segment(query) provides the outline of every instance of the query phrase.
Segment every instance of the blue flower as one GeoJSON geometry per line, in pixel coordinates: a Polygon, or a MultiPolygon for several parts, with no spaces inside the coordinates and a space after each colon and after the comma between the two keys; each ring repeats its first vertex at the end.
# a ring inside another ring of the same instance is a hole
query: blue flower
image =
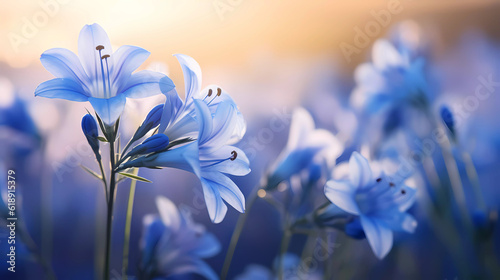
{"type": "Polygon", "coordinates": [[[424,59],[420,57],[414,59],[410,57],[409,52],[399,51],[388,41],[381,39],[375,42],[372,52],[372,62],[359,65],[355,72],[355,78],[357,85],[352,94],[351,101],[355,107],[362,108],[366,113],[371,114],[390,111],[401,106],[411,106],[418,107],[427,106],[429,99],[431,98],[426,80],[424,68],[424,59]]]}
{"type": "Polygon", "coordinates": [[[332,134],[328,131],[323,129],[315,129],[314,121],[311,115],[304,108],[298,108],[293,113],[290,131],[287,146],[282,152],[274,166],[269,173],[268,178],[267,189],[275,189],[280,182],[288,179],[293,175],[298,173],[309,166],[317,156],[321,156],[330,163],[334,162],[340,156],[343,151],[343,144],[332,134]]]}
{"type": "Polygon", "coordinates": [[[148,57],[150,53],[142,48],[131,46],[122,46],[113,53],[110,41],[104,29],[99,24],[85,25],[80,33],[78,43],[79,57],[69,50],[60,48],[51,49],[44,52],[40,59],[44,67],[56,77],[39,85],[35,91],[35,96],[64,99],[72,101],[82,102],[89,101],[97,113],[105,123],[110,124],[114,123],[122,112],[127,98],[143,98],[161,93],[160,86],[164,88],[174,88],[173,82],[163,74],[145,70],[132,74],[148,57]]]}
{"type": "Polygon", "coordinates": [[[374,176],[367,160],[355,151],[351,156],[349,162],[349,178],[342,180],[332,180],[328,181],[325,187],[325,194],[330,201],[341,209],[353,215],[359,219],[361,226],[372,249],[377,257],[381,259],[385,257],[392,247],[393,241],[393,230],[412,232],[416,229],[417,222],[411,215],[405,212],[414,204],[416,191],[404,185],[403,182],[393,181],[387,176],[383,175],[377,178],[374,176]]]}
{"type": "Polygon", "coordinates": [[[220,223],[228,210],[224,200],[241,213],[245,211],[245,198],[237,186],[227,175],[243,176],[250,172],[249,161],[244,152],[231,145],[242,138],[246,129],[246,124],[233,99],[219,87],[211,86],[200,92],[201,80],[201,69],[193,58],[183,55],[176,55],[182,67],[185,76],[186,100],[182,101],[174,89],[168,89],[164,93],[167,97],[160,125],[159,132],[168,136],[172,147],[166,151],[135,159],[124,163],[121,168],[134,167],[169,167],[181,169],[191,172],[197,175],[201,182],[209,215],[213,223],[220,223]]]}
{"type": "Polygon", "coordinates": [[[214,272],[203,260],[217,254],[220,250],[220,245],[215,236],[210,233],[206,232],[203,226],[195,223],[191,218],[189,212],[178,209],[169,199],[162,197],[157,197],[156,202],[158,209],[159,215],[149,215],[144,217],[144,229],[140,244],[142,253],[139,269],[140,279],[158,279],[155,277],[165,277],[184,274],[194,273],[203,276],[207,279],[219,279],[214,272]]]}

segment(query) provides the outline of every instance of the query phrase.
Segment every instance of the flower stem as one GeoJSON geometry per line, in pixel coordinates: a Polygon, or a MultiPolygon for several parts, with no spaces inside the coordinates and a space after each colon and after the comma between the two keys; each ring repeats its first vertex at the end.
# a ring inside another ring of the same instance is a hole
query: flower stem
{"type": "Polygon", "coordinates": [[[260,187],[256,187],[251,193],[247,202],[246,210],[244,214],[240,215],[237,222],[236,226],[231,238],[224,262],[221,274],[221,280],[226,280],[233,256],[241,234],[245,224],[248,216],[253,205],[257,198],[257,194],[260,187]]]}
{"type": "Polygon", "coordinates": [[[464,150],[461,154],[462,154],[462,158],[465,164],[466,169],[466,173],[473,188],[476,205],[477,206],[481,209],[484,210],[486,209],[486,206],[484,198],[481,191],[481,188],[479,179],[478,174],[471,157],[469,153],[464,150]]]}
{"type": "Polygon", "coordinates": [[[289,229],[285,229],[283,235],[280,250],[279,259],[278,278],[279,280],[283,280],[284,278],[284,257],[288,249],[292,235],[291,231],[289,229]]]}
{"type": "Polygon", "coordinates": [[[102,178],[104,189],[106,200],[107,204],[109,200],[108,196],[108,189],[106,177],[103,166],[101,158],[100,160],[99,158],[98,162],[102,178]]]}
{"type": "Polygon", "coordinates": [[[110,190],[108,200],[107,218],[106,235],[106,250],[105,257],[104,276],[104,280],[109,280],[110,270],[111,242],[112,225],[113,213],[113,209],[115,193],[116,182],[115,163],[115,155],[114,140],[109,142],[110,146],[109,148],[110,152],[111,171],[110,180],[110,190]]]}
{"type": "MultiPolygon", "coordinates": [[[[128,202],[126,218],[123,249],[122,272],[122,279],[127,280],[128,256],[129,258],[129,247],[130,237],[131,225],[133,209],[135,193],[136,184],[137,180],[131,180],[128,202]]],[[[138,169],[134,169],[131,173],[138,176],[138,169]]]]}

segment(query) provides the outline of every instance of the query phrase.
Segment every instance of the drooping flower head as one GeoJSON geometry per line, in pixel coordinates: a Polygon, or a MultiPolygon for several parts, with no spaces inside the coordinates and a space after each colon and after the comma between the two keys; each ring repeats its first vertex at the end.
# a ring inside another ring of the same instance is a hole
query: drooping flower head
{"type": "Polygon", "coordinates": [[[242,193],[228,175],[244,176],[250,172],[249,162],[244,152],[231,145],[243,138],[246,128],[245,122],[234,101],[224,90],[216,86],[211,86],[201,91],[201,69],[194,59],[185,55],[176,55],[181,65],[185,77],[186,99],[182,102],[175,89],[166,88],[162,91],[167,96],[158,132],[168,136],[171,146],[168,150],[132,160],[123,164],[122,168],[133,167],[171,167],[185,170],[196,174],[201,181],[208,212],[212,221],[217,224],[222,221],[227,211],[225,201],[239,211],[244,213],[245,205],[245,199],[242,193]]]}
{"type": "Polygon", "coordinates": [[[160,79],[164,88],[174,88],[173,82],[163,74],[147,70],[140,71],[132,74],[148,57],[150,53],[144,49],[134,46],[123,46],[113,52],[109,38],[103,28],[99,24],[84,25],[79,35],[78,44],[79,56],[67,49],[59,48],[49,49],[42,54],[40,59],[44,67],[56,77],[39,85],[35,91],[35,96],[64,99],[72,101],[82,102],[89,101],[102,120],[107,124],[113,124],[118,118],[122,112],[127,98],[141,98],[160,94],[160,79]]]}
{"type": "MultiPolygon", "coordinates": [[[[417,225],[416,221],[411,215],[405,212],[414,204],[416,191],[400,181],[394,181],[389,177],[383,174],[375,177],[367,160],[355,151],[351,156],[349,162],[349,177],[342,180],[331,180],[326,183],[325,190],[325,195],[335,206],[359,219],[359,229],[363,230],[374,253],[380,259],[386,256],[393,244],[393,230],[400,231],[413,232],[417,225]]],[[[355,231],[354,223],[348,230],[355,231]]]]}
{"type": "Polygon", "coordinates": [[[208,279],[217,279],[216,273],[202,260],[217,254],[220,250],[220,245],[216,238],[210,233],[206,232],[203,226],[195,223],[191,218],[189,212],[180,210],[168,199],[164,197],[158,197],[156,200],[159,215],[149,215],[144,218],[144,230],[140,245],[142,254],[139,269],[140,279],[157,279],[157,277],[166,277],[177,275],[193,273],[201,275],[208,279]]]}

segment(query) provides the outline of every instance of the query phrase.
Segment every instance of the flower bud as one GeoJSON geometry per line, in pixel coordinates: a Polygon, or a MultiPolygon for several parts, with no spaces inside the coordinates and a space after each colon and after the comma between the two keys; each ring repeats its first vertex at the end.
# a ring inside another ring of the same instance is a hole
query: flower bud
{"type": "Polygon", "coordinates": [[[147,154],[159,151],[165,149],[169,144],[169,138],[164,134],[156,134],[144,140],[140,145],[139,145],[135,147],[128,153],[127,157],[130,157],[138,155],[147,154]]]}
{"type": "Polygon", "coordinates": [[[160,124],[161,117],[163,112],[164,105],[162,104],[156,106],[150,111],[145,119],[139,128],[138,128],[133,137],[134,140],[140,139],[142,137],[148,132],[152,129],[156,127],[160,124]]]}
{"type": "Polygon", "coordinates": [[[448,128],[452,135],[453,136],[455,135],[455,131],[453,114],[452,113],[447,106],[442,106],[440,112],[440,116],[446,127],[448,128]]]}
{"type": "Polygon", "coordinates": [[[94,152],[98,161],[101,157],[99,152],[99,148],[98,131],[97,124],[95,120],[90,114],[86,114],[82,119],[82,130],[89,144],[94,152]]]}

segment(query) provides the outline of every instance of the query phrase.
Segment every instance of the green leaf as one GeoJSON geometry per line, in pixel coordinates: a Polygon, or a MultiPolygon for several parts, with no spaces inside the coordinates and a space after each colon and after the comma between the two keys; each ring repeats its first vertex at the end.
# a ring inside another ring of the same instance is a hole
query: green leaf
{"type": "Polygon", "coordinates": [[[105,137],[99,136],[98,135],[98,140],[102,142],[108,142],[108,141],[105,137]]]}
{"type": "Polygon", "coordinates": [[[86,171],[90,174],[99,179],[99,180],[103,180],[102,179],[101,175],[100,175],[94,171],[88,168],[83,165],[80,165],[81,168],[86,171]]]}
{"type": "Polygon", "coordinates": [[[143,182],[151,183],[153,182],[149,180],[134,174],[123,172],[119,172],[119,174],[125,176],[134,180],[142,181],[143,182]]]}

